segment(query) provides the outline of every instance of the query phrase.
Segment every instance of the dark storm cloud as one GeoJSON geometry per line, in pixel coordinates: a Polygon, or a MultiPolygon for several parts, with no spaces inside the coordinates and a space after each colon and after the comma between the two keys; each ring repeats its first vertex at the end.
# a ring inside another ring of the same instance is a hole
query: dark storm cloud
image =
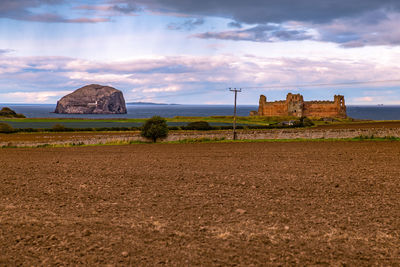
{"type": "Polygon", "coordinates": [[[112,6],[112,9],[119,12],[126,14],[129,14],[139,12],[141,11],[141,8],[136,5],[131,3],[127,3],[126,5],[116,5],[112,6]]]}
{"type": "Polygon", "coordinates": [[[88,4],[78,5],[73,7],[73,10],[82,10],[97,13],[102,13],[102,14],[110,17],[114,16],[125,15],[129,15],[136,14],[142,11],[142,8],[136,5],[131,3],[126,3],[128,4],[121,3],[123,4],[115,4],[111,5],[107,4],[88,4]]]}
{"type": "Polygon", "coordinates": [[[355,18],[337,19],[328,24],[313,25],[319,35],[319,40],[321,41],[338,43],[343,47],[349,48],[376,45],[383,45],[396,46],[400,45],[400,30],[398,26],[400,22],[400,13],[391,12],[383,15],[381,12],[371,12],[355,18]]]}
{"type": "Polygon", "coordinates": [[[2,54],[6,54],[11,52],[14,50],[8,49],[0,49],[0,56],[2,54]]]}
{"type": "Polygon", "coordinates": [[[35,15],[33,14],[28,16],[23,20],[26,20],[40,22],[62,23],[93,23],[104,22],[111,21],[107,18],[90,18],[84,17],[72,19],[68,19],[64,17],[54,14],[44,13],[46,14],[39,14],[35,15]]]}
{"type": "Polygon", "coordinates": [[[241,23],[237,22],[231,22],[227,24],[228,27],[233,28],[241,28],[243,27],[241,23]]]}
{"type": "Polygon", "coordinates": [[[226,17],[233,19],[239,22],[251,24],[279,23],[292,20],[299,21],[317,23],[323,23],[331,21],[338,18],[352,17],[376,10],[397,11],[400,9],[400,1],[396,0],[309,0],[249,0],[245,1],[241,0],[204,0],[200,1],[196,0],[114,0],[115,2],[122,3],[140,4],[148,8],[193,15],[226,17]]]}
{"type": "Polygon", "coordinates": [[[239,0],[109,0],[117,4],[136,4],[157,13],[166,13],[184,16],[205,16],[226,18],[234,20],[226,26],[233,28],[238,28],[238,30],[219,32],[207,32],[195,36],[201,38],[210,38],[236,40],[243,40],[259,42],[267,42],[310,39],[323,42],[331,42],[336,43],[343,47],[357,47],[369,45],[400,45],[400,31],[398,30],[400,22],[400,0],[249,0],[245,1],[239,0]],[[295,29],[285,29],[284,25],[294,22],[313,33],[311,37],[306,31],[295,29]],[[282,29],[269,29],[265,25],[279,25],[282,29]]]}
{"type": "Polygon", "coordinates": [[[90,18],[86,17],[69,19],[59,15],[52,13],[40,13],[38,14],[31,11],[30,9],[42,7],[48,5],[54,5],[54,6],[62,4],[67,2],[64,0],[0,0],[0,18],[7,18],[11,19],[20,20],[42,22],[70,23],[93,23],[109,21],[109,19],[101,18],[90,18]]]}
{"type": "MultiPolygon", "coordinates": [[[[123,13],[130,13],[138,11],[138,6],[142,6],[155,11],[178,13],[194,16],[212,16],[230,18],[240,23],[256,24],[277,23],[288,21],[296,21],[316,23],[325,23],[340,18],[348,18],[355,17],[370,12],[375,15],[374,11],[382,10],[386,12],[400,10],[400,1],[396,0],[298,0],[226,0],[126,0],[95,0],[91,1],[85,0],[73,1],[74,4],[79,5],[89,4],[93,5],[112,4],[114,10],[123,13]]],[[[30,20],[31,16],[33,15],[29,9],[46,5],[54,5],[71,2],[63,0],[0,0],[0,17],[4,17],[23,20],[30,20]]],[[[377,17],[372,16],[367,18],[373,21],[384,19],[384,12],[377,17]]],[[[56,23],[61,19],[55,18],[56,23]]]]}
{"type": "Polygon", "coordinates": [[[189,31],[194,29],[198,26],[202,25],[205,23],[204,19],[200,18],[195,18],[197,19],[188,19],[181,23],[171,23],[166,27],[171,30],[184,30],[189,31]]]}
{"type": "Polygon", "coordinates": [[[313,36],[312,36],[304,30],[300,30],[290,29],[277,25],[258,25],[258,26],[243,30],[239,30],[220,32],[208,32],[194,35],[194,37],[205,39],[218,39],[229,40],[242,41],[265,42],[290,41],[299,40],[306,40],[313,39],[313,36]]]}
{"type": "Polygon", "coordinates": [[[34,15],[29,10],[30,8],[34,8],[39,7],[43,5],[51,5],[60,4],[64,2],[63,0],[0,0],[0,17],[15,19],[25,20],[25,19],[29,20],[30,17],[34,15]]]}

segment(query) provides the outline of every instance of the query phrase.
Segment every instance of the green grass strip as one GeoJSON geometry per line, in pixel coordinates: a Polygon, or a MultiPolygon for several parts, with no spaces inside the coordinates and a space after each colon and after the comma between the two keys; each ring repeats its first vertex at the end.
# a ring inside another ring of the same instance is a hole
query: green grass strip
{"type": "Polygon", "coordinates": [[[360,141],[370,142],[372,141],[377,142],[400,141],[400,137],[394,137],[390,136],[386,137],[372,137],[361,136],[353,138],[331,138],[323,139],[325,138],[309,139],[302,138],[292,139],[252,139],[234,140],[222,138],[203,138],[187,139],[176,141],[172,141],[160,142],[154,143],[150,142],[131,140],[133,141],[116,141],[103,143],[93,144],[85,144],[82,142],[63,144],[42,144],[34,146],[16,146],[11,144],[0,147],[1,148],[44,148],[51,147],[49,148],[68,147],[81,147],[104,146],[129,145],[138,144],[184,144],[207,143],[279,143],[302,142],[362,142],[360,141]]]}

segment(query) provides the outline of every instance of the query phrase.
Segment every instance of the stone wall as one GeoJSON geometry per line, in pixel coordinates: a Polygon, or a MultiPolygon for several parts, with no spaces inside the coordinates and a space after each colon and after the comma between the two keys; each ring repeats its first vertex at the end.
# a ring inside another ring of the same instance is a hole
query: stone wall
{"type": "MultiPolygon", "coordinates": [[[[282,129],[260,130],[239,130],[237,134],[238,139],[247,140],[258,140],[263,139],[267,140],[280,139],[335,139],[353,138],[361,136],[373,137],[395,137],[400,138],[400,128],[384,128],[350,129],[318,129],[308,128],[306,129],[282,129]]],[[[138,141],[147,141],[137,132],[122,132],[119,134],[111,136],[106,134],[97,136],[79,135],[79,133],[74,133],[73,138],[60,141],[48,141],[47,134],[43,134],[43,140],[29,141],[21,141],[12,143],[8,142],[2,142],[0,137],[0,147],[5,146],[32,147],[48,144],[54,145],[80,144],[90,145],[91,144],[99,144],[123,142],[138,141]]],[[[184,132],[171,132],[164,141],[180,141],[190,139],[199,139],[203,138],[212,139],[232,139],[232,131],[188,131],[184,132]]]]}
{"type": "Polygon", "coordinates": [[[263,116],[287,116],[288,112],[288,107],[285,101],[269,102],[261,102],[262,101],[260,96],[260,102],[260,103],[257,115],[259,114],[263,114],[263,116]]]}

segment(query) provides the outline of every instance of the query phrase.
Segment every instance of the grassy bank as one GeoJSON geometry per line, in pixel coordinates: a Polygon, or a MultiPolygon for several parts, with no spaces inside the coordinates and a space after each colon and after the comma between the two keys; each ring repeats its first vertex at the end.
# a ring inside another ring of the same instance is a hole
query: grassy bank
{"type": "MultiPolygon", "coordinates": [[[[45,118],[0,118],[0,123],[5,123],[11,126],[17,132],[44,132],[48,131],[52,132],[73,131],[138,131],[147,119],[85,119],[45,118]]],[[[281,128],[288,128],[308,126],[313,125],[312,123],[305,124],[297,118],[293,117],[237,117],[237,129],[258,129],[281,128]],[[292,123],[281,123],[287,121],[292,123]]],[[[183,117],[165,118],[170,130],[198,130],[187,125],[196,122],[205,122],[212,126],[205,129],[198,129],[199,130],[225,130],[232,129],[233,121],[233,116],[213,116],[209,117],[183,117]]]]}
{"type": "MultiPolygon", "coordinates": [[[[123,124],[134,123],[142,124],[148,119],[144,118],[111,119],[107,119],[63,118],[12,118],[0,117],[0,121],[7,122],[14,122],[30,124],[41,123],[52,123],[56,124],[69,123],[119,123],[123,124]]],[[[275,124],[284,121],[297,120],[300,118],[287,116],[279,117],[246,116],[241,117],[237,116],[237,124],[250,125],[266,125],[275,124]]],[[[233,124],[233,116],[220,116],[198,117],[191,117],[177,116],[172,118],[164,118],[170,123],[187,123],[199,121],[205,121],[210,123],[233,124]]],[[[324,121],[317,119],[312,119],[316,124],[339,123],[350,123],[354,121],[353,119],[337,119],[330,121],[324,121]]]]}

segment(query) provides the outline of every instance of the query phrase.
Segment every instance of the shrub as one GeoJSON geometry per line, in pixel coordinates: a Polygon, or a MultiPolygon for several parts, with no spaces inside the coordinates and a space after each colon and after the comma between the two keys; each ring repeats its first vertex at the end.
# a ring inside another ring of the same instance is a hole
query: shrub
{"type": "Polygon", "coordinates": [[[177,126],[169,126],[168,129],[171,130],[181,130],[181,128],[177,126]]]}
{"type": "Polygon", "coordinates": [[[6,123],[0,123],[0,133],[12,133],[16,130],[14,130],[13,127],[6,123]]]}
{"type": "Polygon", "coordinates": [[[144,124],[142,128],[141,134],[142,136],[155,142],[160,138],[164,138],[168,136],[168,128],[167,123],[165,119],[159,116],[153,116],[153,117],[147,120],[144,124]]]}
{"type": "Polygon", "coordinates": [[[304,127],[309,127],[314,125],[314,124],[311,119],[308,118],[303,116],[303,117],[300,118],[301,125],[304,127]]]}
{"type": "Polygon", "coordinates": [[[17,113],[15,116],[15,118],[26,118],[26,116],[20,113],[17,113]]]}
{"type": "Polygon", "coordinates": [[[66,127],[64,125],[58,124],[56,124],[52,126],[52,130],[55,132],[61,132],[66,131],[66,127]]]}
{"type": "Polygon", "coordinates": [[[16,112],[11,109],[7,107],[5,107],[0,110],[0,115],[3,116],[15,116],[16,114],[16,112]]]}
{"type": "Polygon", "coordinates": [[[42,131],[41,129],[37,128],[20,128],[15,131],[22,132],[28,132],[26,133],[33,132],[38,132],[42,131]]]}
{"type": "Polygon", "coordinates": [[[204,121],[195,121],[197,122],[192,122],[188,124],[185,128],[189,130],[211,130],[212,128],[209,124],[208,122],[204,121]]]}
{"type": "Polygon", "coordinates": [[[20,118],[24,118],[26,117],[22,114],[18,114],[13,110],[7,107],[5,107],[0,110],[0,117],[9,117],[20,118]]]}

